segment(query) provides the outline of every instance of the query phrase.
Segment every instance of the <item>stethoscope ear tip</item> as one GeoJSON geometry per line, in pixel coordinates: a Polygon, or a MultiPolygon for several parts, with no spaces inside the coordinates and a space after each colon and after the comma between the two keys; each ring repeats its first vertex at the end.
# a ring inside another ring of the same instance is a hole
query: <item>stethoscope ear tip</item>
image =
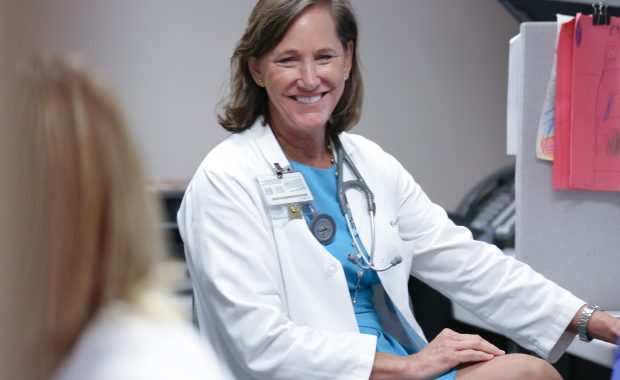
{"type": "Polygon", "coordinates": [[[402,261],[402,257],[400,256],[396,256],[391,260],[390,264],[393,266],[395,266],[401,263],[402,261]]]}

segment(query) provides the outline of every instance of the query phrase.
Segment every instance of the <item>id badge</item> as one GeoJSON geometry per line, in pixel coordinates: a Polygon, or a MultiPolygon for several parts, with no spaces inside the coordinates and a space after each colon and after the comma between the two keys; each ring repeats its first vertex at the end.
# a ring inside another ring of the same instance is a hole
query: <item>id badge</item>
{"type": "Polygon", "coordinates": [[[267,203],[271,207],[295,204],[300,205],[313,202],[314,199],[302,173],[297,171],[283,173],[281,177],[274,175],[270,175],[262,176],[257,178],[263,197],[267,203]]]}

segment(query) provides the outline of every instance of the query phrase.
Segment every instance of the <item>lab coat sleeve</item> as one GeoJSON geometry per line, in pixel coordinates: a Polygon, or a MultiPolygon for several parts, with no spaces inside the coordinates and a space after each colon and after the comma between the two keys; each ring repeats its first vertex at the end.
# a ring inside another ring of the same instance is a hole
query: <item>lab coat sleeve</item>
{"type": "Polygon", "coordinates": [[[412,255],[411,273],[465,308],[502,333],[510,337],[518,343],[553,362],[559,358],[574,338],[574,334],[564,331],[584,302],[551,281],[546,279],[527,265],[503,254],[497,247],[473,239],[468,229],[454,225],[440,206],[433,204],[412,177],[391,157],[391,164],[399,210],[399,231],[407,252],[412,255]]]}
{"type": "Polygon", "coordinates": [[[368,379],[373,362],[376,346],[375,337],[352,332],[334,333],[295,324],[288,317],[278,257],[269,219],[256,190],[255,175],[237,173],[233,175],[222,170],[199,170],[189,186],[179,213],[179,225],[186,248],[186,254],[194,286],[214,331],[219,331],[230,355],[247,374],[256,379],[368,379]]]}

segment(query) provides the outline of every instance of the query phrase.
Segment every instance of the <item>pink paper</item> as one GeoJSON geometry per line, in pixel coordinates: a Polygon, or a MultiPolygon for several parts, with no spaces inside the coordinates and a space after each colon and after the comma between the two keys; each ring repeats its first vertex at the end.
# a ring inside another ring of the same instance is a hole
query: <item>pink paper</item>
{"type": "MultiPolygon", "coordinates": [[[[616,18],[611,17],[611,25],[593,25],[591,16],[578,14],[575,21],[572,42],[572,81],[568,85],[570,90],[563,89],[561,84],[557,84],[564,97],[570,92],[570,120],[563,119],[559,132],[563,139],[560,143],[567,150],[557,169],[558,178],[554,166],[554,185],[558,188],[566,188],[609,191],[620,191],[620,21],[616,18]],[[568,164],[568,169],[562,165],[568,164]]],[[[558,72],[563,71],[562,79],[558,73],[558,82],[567,80],[566,72],[570,70],[570,60],[566,59],[562,62],[563,68],[558,61],[558,72]]],[[[566,105],[559,98],[560,106],[565,107],[557,114],[564,119],[567,114],[566,105]]],[[[564,51],[561,55],[569,55],[571,52],[564,51]]],[[[567,48],[558,44],[558,49],[567,48]]],[[[556,139],[558,133],[556,125],[556,139]]]]}

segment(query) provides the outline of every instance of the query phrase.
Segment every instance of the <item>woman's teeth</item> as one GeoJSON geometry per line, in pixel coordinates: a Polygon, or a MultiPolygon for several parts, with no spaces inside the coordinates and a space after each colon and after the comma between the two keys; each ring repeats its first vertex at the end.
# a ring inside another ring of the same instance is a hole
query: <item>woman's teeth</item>
{"type": "Polygon", "coordinates": [[[315,95],[317,96],[307,97],[299,96],[295,96],[295,100],[296,100],[302,103],[308,104],[316,102],[320,100],[321,99],[321,95],[315,95]]]}

